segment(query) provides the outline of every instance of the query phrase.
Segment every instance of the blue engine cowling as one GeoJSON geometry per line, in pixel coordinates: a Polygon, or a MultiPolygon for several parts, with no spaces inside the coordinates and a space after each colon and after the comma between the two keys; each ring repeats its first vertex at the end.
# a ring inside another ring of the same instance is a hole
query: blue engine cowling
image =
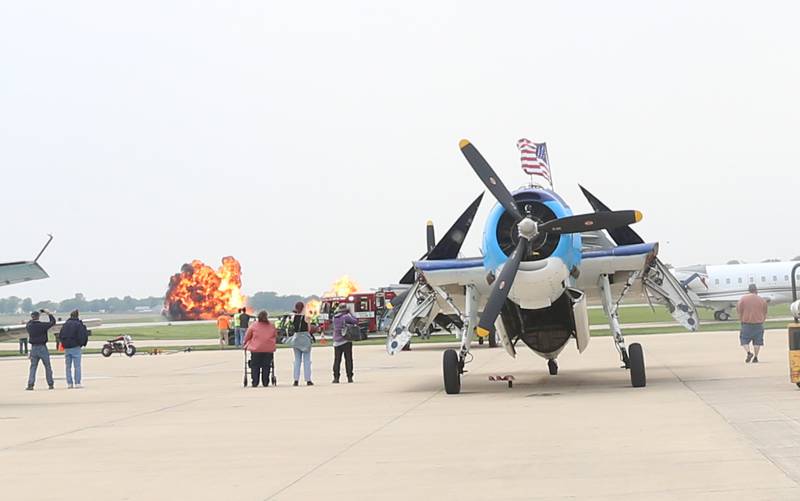
{"type": "MultiPolygon", "coordinates": [[[[496,204],[489,214],[484,231],[483,238],[484,265],[488,271],[496,271],[507,259],[518,241],[518,233],[515,222],[500,204],[496,204]]],[[[541,222],[572,215],[570,207],[554,191],[532,188],[524,188],[512,193],[521,212],[537,221],[541,222]]],[[[566,234],[558,236],[540,234],[533,240],[529,254],[523,257],[523,261],[534,261],[553,257],[561,259],[570,271],[581,263],[581,234],[566,234]]]]}

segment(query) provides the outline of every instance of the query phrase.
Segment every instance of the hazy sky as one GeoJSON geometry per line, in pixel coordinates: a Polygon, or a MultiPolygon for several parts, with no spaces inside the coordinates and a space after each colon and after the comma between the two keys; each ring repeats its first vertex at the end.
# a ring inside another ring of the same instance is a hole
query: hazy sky
{"type": "MultiPolygon", "coordinates": [[[[0,174],[3,216],[0,261],[32,258],[50,231],[57,237],[42,260],[52,279],[0,288],[0,295],[60,299],[81,291],[89,297],[160,295],[181,264],[196,257],[216,266],[225,255],[241,260],[245,292],[320,293],[345,272],[366,288],[394,283],[424,250],[424,221],[434,219],[440,235],[483,188],[458,150],[459,138],[471,139],[511,188],[525,184],[514,142],[521,137],[548,142],[555,187],[577,211],[590,210],[576,186],[579,181],[614,208],[641,209],[646,219],[635,228],[648,240],[661,242],[661,257],[674,265],[800,255],[795,221],[798,208],[797,143],[800,97],[798,9],[796,2],[426,2],[262,2],[158,1],[126,2],[88,1],[0,2],[0,174]]],[[[477,256],[488,197],[463,250],[477,256]]]]}

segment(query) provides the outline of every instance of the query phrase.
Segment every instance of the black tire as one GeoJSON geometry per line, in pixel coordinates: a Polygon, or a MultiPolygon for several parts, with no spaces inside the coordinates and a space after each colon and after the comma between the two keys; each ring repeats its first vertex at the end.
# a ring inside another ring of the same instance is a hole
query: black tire
{"type": "Polygon", "coordinates": [[[483,345],[484,343],[484,338],[479,336],[478,339],[478,343],[479,345],[483,345]]]}
{"type": "Polygon", "coordinates": [[[128,357],[132,357],[135,355],[136,351],[136,347],[131,345],[127,346],[129,347],[126,347],[125,353],[128,357]]]}
{"type": "Polygon", "coordinates": [[[106,345],[101,349],[101,354],[105,357],[110,357],[112,354],[112,348],[106,345]]]}
{"type": "Polygon", "coordinates": [[[548,365],[549,374],[553,376],[558,374],[558,366],[556,361],[552,359],[548,360],[547,366],[548,365]]]}
{"type": "Polygon", "coordinates": [[[490,348],[494,348],[498,346],[496,335],[495,333],[490,333],[488,337],[488,343],[490,348]]]}
{"type": "Polygon", "coordinates": [[[458,353],[452,349],[447,349],[443,355],[443,373],[445,390],[447,394],[460,394],[460,385],[459,362],[458,353]]]}
{"type": "Polygon", "coordinates": [[[797,388],[800,388],[800,382],[799,382],[795,384],[799,387],[797,388]]]}
{"type": "Polygon", "coordinates": [[[646,387],[646,376],[644,356],[642,346],[638,343],[634,343],[629,346],[628,351],[629,357],[631,383],[633,387],[646,387]]]}

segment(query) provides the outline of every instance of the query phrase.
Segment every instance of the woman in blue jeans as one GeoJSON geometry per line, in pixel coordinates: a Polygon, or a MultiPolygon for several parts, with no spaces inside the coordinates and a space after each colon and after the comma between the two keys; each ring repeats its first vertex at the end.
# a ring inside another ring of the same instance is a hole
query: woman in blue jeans
{"type": "Polygon", "coordinates": [[[313,385],[311,373],[311,351],[312,345],[315,340],[313,336],[309,331],[309,327],[303,312],[305,306],[303,302],[297,302],[295,305],[293,318],[294,336],[293,346],[294,356],[294,364],[293,371],[294,381],[293,385],[298,387],[300,376],[300,367],[302,363],[303,368],[304,378],[308,387],[313,385]]]}

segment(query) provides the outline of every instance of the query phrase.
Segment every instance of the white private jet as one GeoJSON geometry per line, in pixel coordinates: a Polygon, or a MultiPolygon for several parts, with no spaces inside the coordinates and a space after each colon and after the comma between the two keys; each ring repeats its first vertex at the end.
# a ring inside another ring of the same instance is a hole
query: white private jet
{"type": "Polygon", "coordinates": [[[614,246],[601,231],[606,229],[614,240],[621,232],[626,239],[635,234],[627,226],[642,219],[638,211],[610,211],[584,189],[596,213],[575,215],[561,197],[552,190],[531,185],[511,193],[469,140],[460,142],[461,151],[477,175],[499,203],[491,211],[485,226],[481,258],[458,258],[458,253],[473,219],[480,197],[467,209],[439,243],[420,260],[414,262],[415,279],[395,314],[387,335],[387,351],[393,355],[401,351],[416,331],[424,330],[440,313],[458,318],[461,329],[461,346],[459,350],[447,349],[443,357],[444,388],[448,394],[458,394],[474,336],[485,337],[495,335],[509,355],[514,358],[519,340],[546,360],[551,375],[558,373],[556,359],[570,339],[575,339],[578,352],[584,352],[590,339],[586,294],[599,294],[610,325],[623,368],[629,369],[632,387],[646,386],[645,362],[642,346],[636,342],[627,347],[618,321],[618,306],[637,280],[641,281],[649,294],[660,298],[669,308],[676,320],[691,331],[698,327],[696,310],[685,290],[657,258],[658,243],[640,243],[614,246]]]}
{"type": "Polygon", "coordinates": [[[719,265],[699,265],[675,268],[672,271],[676,278],[682,283],[698,306],[714,310],[714,316],[716,320],[724,321],[730,319],[730,310],[734,309],[739,299],[748,293],[749,284],[756,284],[759,294],[771,304],[785,304],[793,302],[792,281],[793,268],[795,273],[794,281],[800,284],[800,262],[786,261],[780,262],[746,263],[719,265]]]}

